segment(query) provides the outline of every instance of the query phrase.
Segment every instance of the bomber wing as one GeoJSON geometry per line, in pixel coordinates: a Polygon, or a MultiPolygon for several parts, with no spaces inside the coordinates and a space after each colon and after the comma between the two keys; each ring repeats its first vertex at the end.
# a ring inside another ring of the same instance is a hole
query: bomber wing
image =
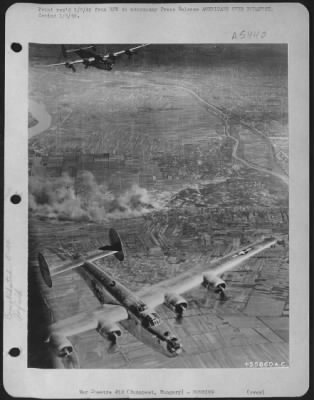
{"type": "MultiPolygon", "coordinates": [[[[178,276],[143,289],[136,294],[149,308],[154,308],[164,303],[169,305],[174,308],[179,317],[187,305],[183,298],[177,297],[205,282],[216,288],[224,282],[218,277],[223,273],[236,267],[270,247],[276,244],[277,239],[273,238],[269,238],[252,244],[248,247],[232,253],[213,262],[209,266],[197,265],[190,270],[178,276]]],[[[121,335],[121,330],[116,324],[128,319],[128,311],[122,306],[118,304],[105,304],[90,311],[79,313],[71,317],[55,322],[49,326],[49,336],[48,340],[53,347],[55,352],[61,357],[69,355],[73,352],[73,347],[67,338],[71,336],[95,329],[105,338],[109,339],[121,335]]],[[[120,240],[115,230],[111,229],[109,234],[111,245],[102,247],[105,251],[108,247],[116,246],[120,240]]],[[[72,268],[82,265],[80,260],[76,263],[72,263],[72,268]]],[[[93,260],[98,259],[98,255],[95,255],[93,260]]],[[[119,251],[123,254],[123,248],[119,251]]]]}
{"type": "Polygon", "coordinates": [[[62,47],[65,58],[68,53],[75,53],[82,58],[81,59],[70,61],[64,61],[64,62],[45,65],[45,67],[49,67],[58,66],[64,65],[65,67],[70,69],[74,72],[76,71],[75,66],[77,64],[84,64],[87,66],[95,62],[106,62],[112,64],[114,64],[116,58],[121,55],[126,54],[130,58],[134,54],[136,54],[136,50],[144,47],[150,44],[141,44],[141,45],[119,51],[105,54],[106,55],[102,55],[95,52],[96,48],[95,45],[74,49],[70,49],[66,50],[63,45],[62,47]]]}
{"type": "Polygon", "coordinates": [[[137,50],[144,47],[150,45],[148,44],[143,44],[135,47],[131,48],[130,48],[115,52],[103,55],[103,59],[105,60],[109,59],[113,59],[121,55],[125,54],[129,56],[132,56],[135,52],[137,50]]]}
{"type": "MultiPolygon", "coordinates": [[[[209,279],[219,278],[221,274],[234,268],[277,243],[277,239],[267,239],[250,245],[250,251],[244,254],[240,254],[242,250],[231,253],[224,257],[211,263],[207,268],[202,264],[194,267],[190,270],[175,277],[148,287],[143,289],[136,293],[137,295],[148,307],[153,308],[165,303],[165,296],[172,294],[180,295],[202,284],[204,280],[204,276],[208,276],[209,279]]],[[[104,304],[93,311],[79,313],[71,317],[58,321],[50,326],[50,332],[69,336],[97,328],[101,320],[107,324],[120,322],[128,318],[127,310],[123,307],[119,305],[104,304]]],[[[76,265],[81,266],[80,261],[76,265]]],[[[75,264],[71,267],[75,269],[75,264]]]]}
{"type": "Polygon", "coordinates": [[[63,65],[67,68],[71,69],[74,73],[76,70],[74,65],[79,64],[86,64],[86,62],[91,63],[95,61],[97,59],[94,57],[90,57],[88,58],[83,60],[83,59],[74,60],[72,61],[67,61],[59,63],[44,65],[44,67],[50,67],[63,65]]]}
{"type": "MultiPolygon", "coordinates": [[[[209,264],[206,268],[203,264],[197,265],[190,270],[183,273],[173,278],[161,282],[141,290],[137,294],[149,307],[154,308],[164,303],[167,296],[175,294],[176,295],[180,295],[193,289],[199,286],[203,283],[213,286],[214,290],[221,290],[220,285],[226,285],[219,277],[224,273],[236,267],[270,247],[277,243],[277,239],[273,238],[269,238],[250,245],[248,252],[237,251],[229,254],[209,264]]],[[[247,250],[248,248],[242,249],[247,250]]]]}
{"type": "Polygon", "coordinates": [[[108,324],[114,324],[124,320],[128,318],[128,314],[125,308],[119,305],[104,304],[91,311],[82,312],[75,315],[58,321],[50,325],[49,330],[49,335],[63,335],[67,337],[85,332],[90,330],[97,329],[102,321],[108,324]]]}
{"type": "MultiPolygon", "coordinates": [[[[84,61],[83,59],[79,59],[77,60],[69,61],[58,63],[43,65],[47,67],[48,67],[64,65],[70,65],[83,63],[84,61]]],[[[96,59],[94,57],[92,61],[96,59]]]]}
{"type": "Polygon", "coordinates": [[[94,310],[80,313],[73,316],[56,322],[50,325],[48,335],[45,341],[50,344],[50,348],[57,357],[57,359],[61,358],[63,361],[72,366],[78,362],[78,357],[68,337],[91,330],[96,329],[99,334],[106,340],[110,341],[113,346],[116,342],[116,337],[121,335],[121,331],[117,323],[128,318],[128,313],[124,307],[117,305],[112,305],[106,304],[94,310]]]}

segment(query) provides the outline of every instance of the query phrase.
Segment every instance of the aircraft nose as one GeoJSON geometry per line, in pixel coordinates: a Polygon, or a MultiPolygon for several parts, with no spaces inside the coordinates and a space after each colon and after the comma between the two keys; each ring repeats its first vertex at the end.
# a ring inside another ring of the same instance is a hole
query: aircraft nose
{"type": "Polygon", "coordinates": [[[182,345],[178,340],[177,338],[173,338],[168,341],[167,348],[168,352],[173,355],[177,355],[181,354],[183,350],[182,345]]]}

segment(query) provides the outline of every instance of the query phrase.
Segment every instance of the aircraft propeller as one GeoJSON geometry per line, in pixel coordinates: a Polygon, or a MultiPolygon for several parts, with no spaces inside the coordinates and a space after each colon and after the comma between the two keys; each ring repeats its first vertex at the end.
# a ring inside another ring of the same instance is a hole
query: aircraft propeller
{"type": "Polygon", "coordinates": [[[68,68],[72,70],[72,72],[76,72],[76,69],[72,63],[68,62],[65,63],[66,68],[68,68]]]}
{"type": "Polygon", "coordinates": [[[176,324],[178,325],[182,325],[184,318],[185,317],[181,314],[177,314],[175,320],[176,324]]]}
{"type": "Polygon", "coordinates": [[[116,56],[112,53],[111,52],[108,56],[108,58],[112,64],[114,64],[116,60],[116,56]]]}
{"type": "Polygon", "coordinates": [[[72,353],[73,354],[66,355],[66,356],[62,358],[63,366],[64,364],[65,369],[76,369],[80,368],[79,360],[77,355],[72,353]]]}
{"type": "Polygon", "coordinates": [[[221,291],[220,293],[219,291],[219,301],[221,302],[225,302],[230,298],[226,295],[225,291],[221,291]]]}
{"type": "Polygon", "coordinates": [[[119,346],[117,342],[113,342],[111,341],[109,346],[107,350],[107,352],[113,354],[111,353],[115,353],[119,351],[119,346]]]}
{"type": "Polygon", "coordinates": [[[125,53],[128,57],[129,61],[132,57],[132,56],[137,54],[137,52],[128,50],[126,50],[125,53]]]}

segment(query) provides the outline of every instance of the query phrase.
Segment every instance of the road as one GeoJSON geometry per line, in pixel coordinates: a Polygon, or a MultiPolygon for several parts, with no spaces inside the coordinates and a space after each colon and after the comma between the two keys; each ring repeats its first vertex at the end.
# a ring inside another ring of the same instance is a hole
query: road
{"type": "MultiPolygon", "coordinates": [[[[212,112],[220,118],[224,122],[226,136],[230,137],[234,142],[235,144],[233,148],[232,155],[234,159],[240,162],[247,167],[258,171],[267,174],[277,177],[287,185],[289,184],[289,178],[288,176],[262,167],[252,163],[240,157],[237,153],[240,141],[230,134],[230,129],[229,118],[228,114],[222,111],[217,107],[200,96],[193,90],[181,85],[170,85],[173,87],[184,91],[188,93],[198,100],[201,103],[206,106],[208,112],[212,112]]],[[[46,130],[50,127],[52,119],[45,106],[29,99],[29,111],[38,122],[35,126],[29,128],[29,138],[39,134],[46,130]]],[[[261,136],[265,139],[272,150],[273,151],[272,145],[268,137],[262,132],[252,127],[244,121],[240,119],[239,123],[248,130],[253,131],[261,136]]],[[[61,123],[60,126],[68,119],[72,112],[72,109],[61,123]]],[[[151,82],[152,85],[164,85],[161,83],[151,82]]]]}
{"type": "MultiPolygon", "coordinates": [[[[201,97],[195,92],[191,89],[178,85],[173,85],[173,86],[191,94],[195,98],[200,102],[208,107],[208,111],[213,111],[216,115],[222,119],[225,125],[226,129],[225,131],[227,136],[231,138],[235,143],[232,154],[233,158],[241,162],[241,163],[249,168],[256,170],[260,172],[268,174],[276,177],[283,181],[287,185],[289,185],[289,180],[288,176],[284,175],[268,169],[258,166],[238,156],[237,152],[239,144],[239,140],[231,135],[230,133],[229,116],[218,108],[201,97]]],[[[240,124],[246,128],[252,131],[253,130],[262,136],[269,142],[268,137],[263,133],[252,127],[248,124],[240,120],[240,124]]]]}
{"type": "Polygon", "coordinates": [[[280,179],[287,185],[289,185],[289,179],[287,176],[278,173],[256,165],[249,162],[237,156],[237,151],[239,144],[239,140],[234,137],[230,134],[230,127],[228,123],[226,121],[226,135],[232,139],[235,143],[235,145],[233,148],[232,156],[243,164],[248,167],[267,174],[270,174],[280,179]]]}

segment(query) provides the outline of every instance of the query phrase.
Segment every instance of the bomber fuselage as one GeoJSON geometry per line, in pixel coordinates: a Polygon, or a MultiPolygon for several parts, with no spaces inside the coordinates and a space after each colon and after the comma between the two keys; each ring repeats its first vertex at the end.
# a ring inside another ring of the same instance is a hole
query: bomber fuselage
{"type": "Polygon", "coordinates": [[[104,271],[94,263],[89,262],[85,262],[78,271],[101,304],[104,304],[108,298],[108,294],[126,309],[130,318],[131,318],[160,341],[164,342],[168,345],[166,347],[168,352],[172,354],[177,354],[181,352],[182,347],[178,340],[164,325],[155,311],[150,309],[142,300],[122,284],[111,276],[108,272],[104,271]]]}

